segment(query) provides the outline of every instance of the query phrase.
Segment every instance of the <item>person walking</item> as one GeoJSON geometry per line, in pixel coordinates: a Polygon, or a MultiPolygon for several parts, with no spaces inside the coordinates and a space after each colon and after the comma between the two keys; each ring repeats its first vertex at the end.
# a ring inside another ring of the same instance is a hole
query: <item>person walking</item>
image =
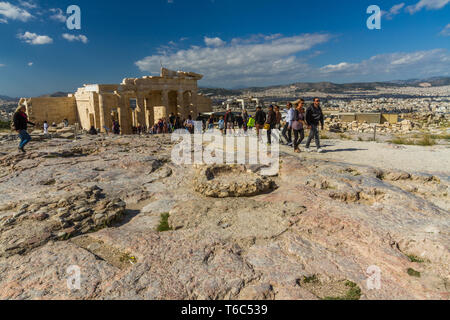
{"type": "Polygon", "coordinates": [[[214,116],[215,115],[211,114],[209,119],[208,120],[207,124],[208,126],[208,130],[213,130],[214,128],[214,116]]]}
{"type": "Polygon", "coordinates": [[[169,117],[169,121],[171,128],[175,128],[176,124],[176,117],[174,113],[170,113],[169,117]]]}
{"type": "Polygon", "coordinates": [[[17,131],[20,138],[20,143],[18,148],[22,153],[26,153],[25,149],[24,148],[31,140],[31,138],[27,131],[27,125],[29,124],[33,126],[35,126],[35,124],[29,121],[26,112],[26,107],[22,105],[17,108],[15,113],[13,117],[13,123],[16,131],[17,131]]]}
{"type": "Polygon", "coordinates": [[[247,110],[244,110],[242,114],[243,122],[243,124],[244,134],[246,134],[248,129],[249,114],[248,116],[247,110]]]}
{"type": "Polygon", "coordinates": [[[287,105],[287,115],[285,120],[286,122],[283,129],[282,134],[283,138],[285,139],[286,143],[288,146],[292,146],[292,125],[294,114],[294,110],[292,104],[289,102],[287,105]]]}
{"type": "Polygon", "coordinates": [[[280,111],[280,107],[279,106],[275,106],[274,109],[276,116],[276,118],[275,129],[279,130],[281,129],[281,125],[282,115],[280,111]]]}
{"type": "Polygon", "coordinates": [[[258,139],[260,138],[260,129],[261,131],[264,127],[265,122],[266,124],[266,114],[259,105],[257,108],[257,111],[255,115],[255,123],[256,131],[258,139]]]}
{"type": "Polygon", "coordinates": [[[306,114],[305,118],[309,130],[310,128],[310,133],[306,143],[306,150],[309,152],[310,145],[313,138],[314,138],[316,144],[318,154],[319,153],[323,152],[320,145],[319,125],[320,123],[322,131],[324,127],[324,116],[322,110],[320,106],[320,99],[315,97],[313,104],[306,110],[306,114]]]}
{"type": "Polygon", "coordinates": [[[221,116],[219,121],[218,123],[218,127],[222,134],[223,135],[225,134],[224,129],[225,131],[225,122],[223,118],[223,116],[221,116]]]}
{"type": "Polygon", "coordinates": [[[299,146],[304,139],[305,137],[304,129],[305,123],[305,119],[304,100],[302,99],[301,98],[296,109],[294,112],[292,127],[294,134],[294,139],[293,144],[294,148],[294,152],[299,153],[300,153],[300,149],[299,146]]]}
{"type": "Polygon", "coordinates": [[[232,129],[234,130],[234,123],[235,121],[234,116],[231,110],[232,109],[228,109],[224,117],[225,127],[225,135],[230,134],[232,129]]]}
{"type": "Polygon", "coordinates": [[[193,134],[194,132],[194,125],[195,125],[191,115],[188,115],[188,119],[185,121],[184,126],[186,130],[188,130],[189,133],[193,134]]]}
{"type": "Polygon", "coordinates": [[[236,122],[238,129],[238,135],[241,135],[243,131],[244,121],[242,114],[238,114],[235,119],[236,121],[236,122]]]}
{"type": "Polygon", "coordinates": [[[267,131],[268,145],[271,145],[272,140],[271,137],[272,131],[274,128],[275,130],[277,118],[276,120],[276,114],[272,105],[270,105],[267,117],[266,124],[268,125],[267,127],[267,131]]]}
{"type": "Polygon", "coordinates": [[[44,121],[43,128],[44,134],[47,135],[48,135],[48,130],[49,126],[47,121],[44,121]]]}
{"type": "Polygon", "coordinates": [[[249,119],[247,125],[247,130],[253,130],[254,126],[255,128],[256,123],[255,118],[251,115],[249,115],[249,119]]]}

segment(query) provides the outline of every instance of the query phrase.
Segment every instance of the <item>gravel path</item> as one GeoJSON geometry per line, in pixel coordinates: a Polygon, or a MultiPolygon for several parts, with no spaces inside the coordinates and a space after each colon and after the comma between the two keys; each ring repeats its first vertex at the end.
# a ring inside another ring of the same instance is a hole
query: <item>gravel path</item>
{"type": "MultiPolygon", "coordinates": [[[[339,161],[352,164],[373,166],[383,169],[391,169],[402,170],[410,172],[417,172],[426,173],[449,177],[450,167],[450,150],[449,146],[439,145],[429,147],[402,145],[395,145],[384,143],[365,142],[344,140],[324,140],[322,143],[324,147],[324,153],[318,155],[315,151],[315,146],[310,148],[315,152],[308,153],[304,152],[304,143],[301,147],[302,152],[301,156],[317,158],[328,160],[339,161]]],[[[292,149],[282,146],[280,151],[291,153],[292,149]]]]}

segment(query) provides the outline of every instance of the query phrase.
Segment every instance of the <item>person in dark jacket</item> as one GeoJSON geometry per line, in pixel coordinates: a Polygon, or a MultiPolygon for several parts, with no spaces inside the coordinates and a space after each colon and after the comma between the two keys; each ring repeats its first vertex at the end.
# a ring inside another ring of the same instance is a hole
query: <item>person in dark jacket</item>
{"type": "Polygon", "coordinates": [[[243,120],[242,114],[237,114],[235,118],[236,124],[238,128],[238,134],[241,134],[242,132],[243,127],[244,123],[244,118],[243,120]]]}
{"type": "Polygon", "coordinates": [[[114,120],[113,121],[113,126],[112,124],[113,129],[113,133],[117,135],[121,134],[120,133],[120,125],[118,121],[114,120]]]}
{"type": "Polygon", "coordinates": [[[310,133],[306,143],[306,149],[309,153],[309,149],[312,139],[315,138],[316,147],[318,152],[321,153],[322,151],[320,144],[319,127],[319,123],[323,131],[324,126],[324,116],[322,110],[320,106],[320,99],[315,97],[313,104],[307,109],[305,118],[309,129],[310,129],[310,133]]]}
{"type": "Polygon", "coordinates": [[[244,110],[242,114],[243,122],[244,122],[243,125],[244,133],[247,133],[248,127],[249,116],[247,112],[247,110],[244,110]]]}
{"type": "Polygon", "coordinates": [[[13,122],[15,129],[18,133],[20,138],[19,150],[24,153],[26,152],[24,148],[31,140],[31,138],[27,131],[27,125],[29,124],[35,126],[35,124],[29,121],[28,122],[28,117],[26,113],[26,107],[24,106],[19,106],[16,110],[16,111],[13,117],[13,122]]]}
{"type": "Polygon", "coordinates": [[[261,131],[264,127],[265,122],[266,124],[266,114],[262,109],[261,107],[257,107],[257,111],[255,117],[255,122],[256,130],[258,138],[259,138],[260,134],[260,129],[261,131]]]}
{"type": "Polygon", "coordinates": [[[271,138],[272,130],[275,129],[277,121],[277,116],[272,105],[271,106],[270,104],[267,118],[266,123],[267,124],[270,126],[268,130],[267,129],[268,144],[271,145],[271,138]]]}
{"type": "Polygon", "coordinates": [[[91,126],[90,130],[88,132],[89,135],[97,135],[98,133],[95,127],[93,126],[91,126]]]}

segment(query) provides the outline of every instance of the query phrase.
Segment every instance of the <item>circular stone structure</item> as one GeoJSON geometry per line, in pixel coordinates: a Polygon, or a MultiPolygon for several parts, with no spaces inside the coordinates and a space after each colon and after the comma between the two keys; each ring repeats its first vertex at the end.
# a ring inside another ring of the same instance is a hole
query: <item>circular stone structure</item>
{"type": "Polygon", "coordinates": [[[249,197],[264,193],[274,189],[275,185],[274,181],[269,178],[261,176],[248,170],[245,166],[214,165],[202,168],[198,172],[194,181],[194,190],[204,196],[216,198],[239,197],[249,197]]]}

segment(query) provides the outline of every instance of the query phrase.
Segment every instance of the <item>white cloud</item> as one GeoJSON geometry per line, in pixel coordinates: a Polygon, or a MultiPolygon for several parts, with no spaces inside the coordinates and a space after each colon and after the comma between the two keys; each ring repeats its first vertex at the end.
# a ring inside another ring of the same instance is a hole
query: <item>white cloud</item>
{"type": "Polygon", "coordinates": [[[27,1],[19,0],[19,2],[20,6],[21,6],[28,9],[34,9],[38,7],[39,6],[35,3],[31,1],[27,1]]]}
{"type": "Polygon", "coordinates": [[[223,40],[218,37],[212,38],[204,37],[204,41],[207,46],[214,47],[220,47],[226,44],[223,40]]]}
{"type": "Polygon", "coordinates": [[[433,49],[435,50],[413,52],[409,53],[399,53],[383,54],[374,56],[369,59],[356,63],[348,63],[344,62],[334,65],[328,65],[320,68],[320,72],[326,76],[355,77],[366,76],[367,79],[376,78],[380,76],[390,77],[388,78],[424,77],[432,75],[448,75],[450,70],[450,55],[448,51],[443,49],[433,49]]]}
{"type": "Polygon", "coordinates": [[[40,45],[49,44],[53,43],[53,39],[51,37],[44,35],[38,35],[34,33],[31,33],[27,31],[23,34],[18,34],[18,38],[24,40],[26,43],[34,45],[40,45]]]}
{"type": "Polygon", "coordinates": [[[411,14],[413,14],[425,8],[425,9],[430,10],[437,10],[442,8],[447,5],[450,1],[450,0],[420,0],[419,2],[414,5],[408,6],[406,7],[406,11],[407,11],[411,14]]]}
{"type": "Polygon", "coordinates": [[[440,33],[441,35],[446,36],[450,36],[450,24],[448,24],[440,33]]]}
{"type": "Polygon", "coordinates": [[[20,8],[8,2],[0,2],[0,16],[4,16],[0,19],[2,23],[6,23],[9,19],[14,20],[18,20],[24,22],[28,21],[29,20],[33,17],[27,10],[20,8]]]}
{"type": "Polygon", "coordinates": [[[387,12],[383,11],[383,15],[389,20],[390,20],[396,15],[400,13],[402,8],[405,6],[405,3],[400,3],[395,5],[387,12]]]}
{"type": "Polygon", "coordinates": [[[87,37],[83,35],[79,35],[77,36],[65,33],[65,34],[62,35],[62,37],[70,42],[77,41],[79,41],[86,44],[87,42],[88,44],[88,39],[87,37]]]}
{"type": "Polygon", "coordinates": [[[64,23],[66,22],[67,18],[64,14],[62,10],[58,8],[54,8],[49,10],[53,14],[50,17],[51,19],[64,23]]]}
{"type": "Polygon", "coordinates": [[[33,62],[29,62],[28,65],[28,66],[32,67],[30,66],[33,66],[33,62]]]}
{"type": "Polygon", "coordinates": [[[324,66],[325,67],[320,68],[320,71],[324,73],[340,72],[344,71],[347,72],[352,69],[355,69],[357,65],[356,64],[352,64],[345,62],[340,63],[335,65],[332,65],[332,64],[324,66]]]}
{"type": "Polygon", "coordinates": [[[4,64],[0,64],[0,67],[4,67],[5,65],[4,64]]]}
{"type": "MultiPolygon", "coordinates": [[[[234,86],[250,84],[254,85],[267,83],[269,81],[276,83],[279,79],[288,80],[293,80],[310,68],[303,60],[297,56],[301,52],[306,51],[317,45],[330,41],[331,35],[327,34],[304,34],[299,36],[286,37],[278,36],[271,40],[265,40],[264,36],[252,37],[248,39],[234,39],[229,43],[224,43],[221,47],[202,46],[193,46],[188,49],[176,51],[164,54],[158,54],[146,57],[136,63],[140,70],[155,74],[159,72],[161,61],[165,67],[173,69],[193,71],[205,74],[205,80],[209,85],[234,86]]],[[[217,45],[220,41],[214,41],[217,45]]]]}

